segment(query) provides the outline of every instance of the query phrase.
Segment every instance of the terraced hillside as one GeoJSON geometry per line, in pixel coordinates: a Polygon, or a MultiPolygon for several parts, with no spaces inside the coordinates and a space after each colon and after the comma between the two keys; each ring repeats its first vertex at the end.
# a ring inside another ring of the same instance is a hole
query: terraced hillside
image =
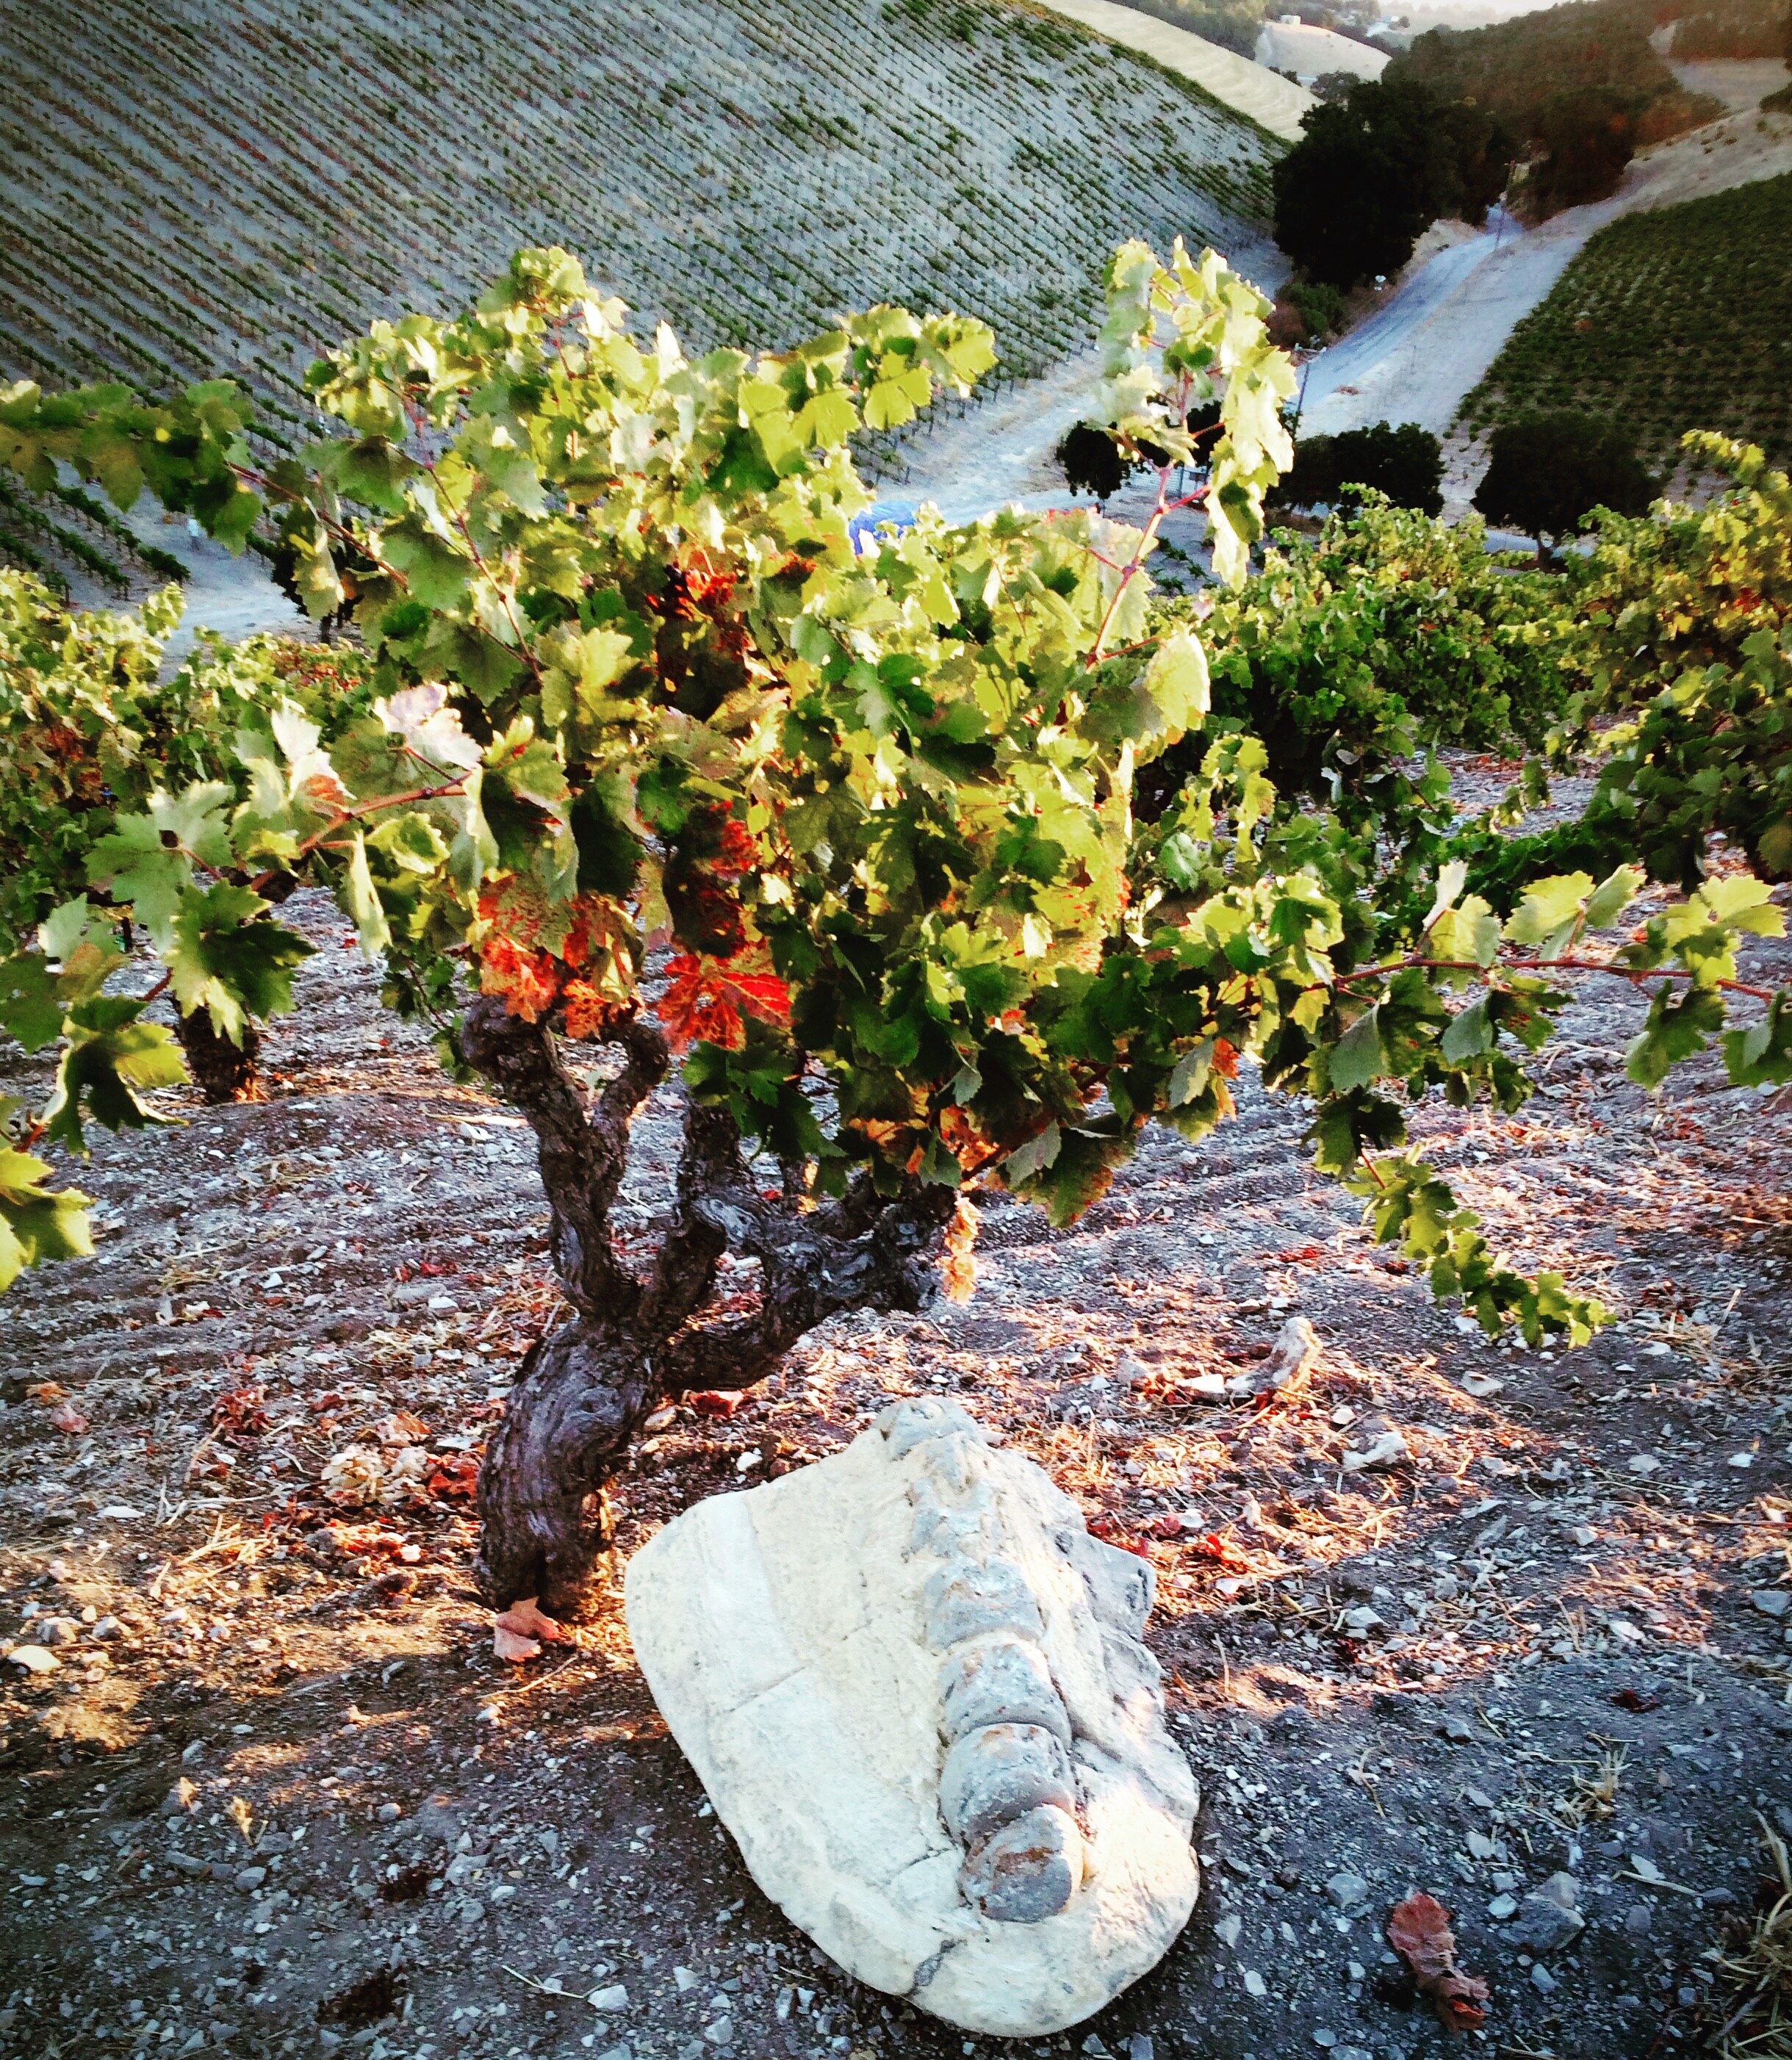
{"type": "Polygon", "coordinates": [[[1668,207],[1623,217],[1600,230],[1570,265],[1545,301],[1520,323],[1462,412],[1471,431],[1533,409],[1571,408],[1628,425],[1646,457],[1670,465],[1679,437],[1690,429],[1710,428],[1760,444],[1776,465],[1792,460],[1792,173],[1668,207]]]}
{"type": "Polygon", "coordinates": [[[252,384],[286,437],[306,426],[298,380],[315,350],[382,313],[455,305],[521,243],[564,242],[599,279],[694,343],[787,341],[841,305],[892,297],[975,310],[996,323],[1010,372],[1029,373],[1084,339],[1101,259],[1126,234],[1210,241],[1248,260],[1260,234],[1272,140],[1190,84],[1047,17],[998,0],[840,0],[823,10],[728,0],[695,10],[658,0],[460,0],[309,4],[308,0],[2,0],[0,50],[13,85],[0,113],[0,374],[58,384],[113,376],[152,389],[225,364],[252,384]]]}

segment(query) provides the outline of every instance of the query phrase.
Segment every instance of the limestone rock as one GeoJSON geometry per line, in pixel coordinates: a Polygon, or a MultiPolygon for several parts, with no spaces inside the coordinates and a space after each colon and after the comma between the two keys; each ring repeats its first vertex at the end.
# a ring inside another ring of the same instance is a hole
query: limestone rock
{"type": "Polygon", "coordinates": [[[1190,1840],[1197,1796],[1187,1765],[1167,1733],[1157,1666],[1139,1639],[1154,1595],[1149,1564],[1090,1537],[1076,1505],[1029,1459],[1001,1448],[956,1404],[932,1399],[895,1404],[842,1454],[752,1490],[707,1499],[665,1527],[629,1566],[627,1615],[637,1656],[661,1711],[764,1892],[854,1976],[972,2032],[1042,2036],[1087,2018],[1158,1962],[1189,1917],[1199,1883],[1190,1840]]]}

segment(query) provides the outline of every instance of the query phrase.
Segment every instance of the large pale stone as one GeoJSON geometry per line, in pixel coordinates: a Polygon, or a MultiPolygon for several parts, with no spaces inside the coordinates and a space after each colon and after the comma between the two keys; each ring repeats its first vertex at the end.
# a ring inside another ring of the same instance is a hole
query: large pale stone
{"type": "Polygon", "coordinates": [[[931,1400],[896,1404],[840,1455],[753,1490],[710,1499],[672,1522],[636,1555],[627,1572],[627,1617],[637,1656],[662,1712],[765,1893],[853,1975],[971,2031],[1040,2036],[1084,2019],[1155,1963],[1190,1915],[1199,1882],[1190,1840],[1197,1793],[1187,1763],[1166,1732],[1157,1665],[1138,1639],[1153,1597],[1150,1566],[1089,1536],[1076,1506],[1025,1457],[1000,1448],[956,1404],[931,1400]]]}

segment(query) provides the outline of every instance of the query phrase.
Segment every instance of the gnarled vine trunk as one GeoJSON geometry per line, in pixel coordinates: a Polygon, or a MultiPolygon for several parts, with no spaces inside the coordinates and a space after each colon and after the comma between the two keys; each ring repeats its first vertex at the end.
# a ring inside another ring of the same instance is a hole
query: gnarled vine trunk
{"type": "Polygon", "coordinates": [[[214,1028],[209,1012],[203,1008],[178,1017],[175,1031],[186,1057],[193,1080],[207,1104],[219,1105],[256,1098],[257,1066],[261,1042],[260,1030],[252,1020],[244,1018],[241,1046],[214,1028]]]}
{"type": "Polygon", "coordinates": [[[688,1102],[676,1192],[657,1253],[641,1273],[625,1264],[612,1244],[609,1216],[625,1171],[633,1116],[669,1072],[671,1053],[658,1028],[637,1016],[617,1029],[625,1066],[589,1105],[561,1064],[550,1031],[507,1014],[497,1000],[482,996],[467,1012],[461,1038],[466,1056],[532,1124],[552,1214],[551,1255],[572,1312],[529,1352],[487,1450],[480,1479],[477,1579],[496,1607],[532,1596],[553,1615],[576,1615],[589,1604],[597,1557],[608,1543],[601,1496],[647,1416],[692,1389],[744,1389],[770,1374],[803,1335],[841,1309],[918,1309],[936,1291],[932,1261],[956,1211],[951,1188],[915,1182],[886,1199],[861,1180],[843,1200],[812,1208],[790,1192],[769,1200],[750,1178],[735,1122],[725,1111],[688,1102]],[[757,1309],[704,1316],[724,1251],[760,1260],[762,1287],[757,1309]]]}

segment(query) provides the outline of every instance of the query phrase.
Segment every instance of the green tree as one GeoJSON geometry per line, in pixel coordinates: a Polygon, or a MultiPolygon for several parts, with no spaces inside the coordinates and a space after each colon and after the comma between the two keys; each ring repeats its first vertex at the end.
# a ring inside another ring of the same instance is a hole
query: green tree
{"type": "Polygon", "coordinates": [[[1298,508],[1335,503],[1349,507],[1359,498],[1353,489],[1367,488],[1383,495],[1394,505],[1433,516],[1441,513],[1443,461],[1439,439],[1411,422],[1396,426],[1384,421],[1355,430],[1299,439],[1293,466],[1273,490],[1273,500],[1281,505],[1298,508]]]}
{"type": "Polygon", "coordinates": [[[1302,139],[1275,166],[1275,238],[1285,253],[1313,280],[1346,290],[1369,277],[1395,274],[1406,263],[1424,229],[1449,205],[1456,189],[1451,145],[1439,118],[1439,105],[1423,86],[1390,87],[1376,82],[1359,82],[1342,101],[1320,103],[1303,117],[1302,139]]]}
{"type": "Polygon", "coordinates": [[[1539,110],[1532,124],[1532,142],[1539,154],[1527,171],[1517,198],[1527,215],[1539,219],[1566,208],[1605,198],[1614,191],[1636,149],[1638,133],[1635,104],[1632,98],[1612,86],[1585,86],[1552,96],[1539,110]]]}
{"type": "Polygon", "coordinates": [[[1490,440],[1491,462],[1472,505],[1489,521],[1537,537],[1540,559],[1546,558],[1553,541],[1582,533],[1590,511],[1599,506],[1634,516],[1646,509],[1658,486],[1619,427],[1570,412],[1531,414],[1495,427],[1490,440]]]}
{"type": "Polygon", "coordinates": [[[1112,435],[1082,422],[1069,429],[1053,453],[1071,493],[1091,494],[1099,501],[1104,501],[1117,493],[1135,467],[1112,435]]]}

